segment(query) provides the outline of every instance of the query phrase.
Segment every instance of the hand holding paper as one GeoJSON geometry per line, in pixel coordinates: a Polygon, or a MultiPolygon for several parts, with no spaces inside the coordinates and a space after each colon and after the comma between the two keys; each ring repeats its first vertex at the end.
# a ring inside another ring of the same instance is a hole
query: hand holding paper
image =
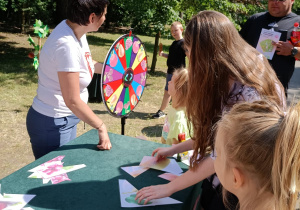
{"type": "Polygon", "coordinates": [[[155,156],[155,153],[158,161],[159,161],[168,157],[170,157],[174,155],[174,153],[172,151],[172,147],[161,147],[156,149],[152,152],[152,156],[155,156]]]}
{"type": "Polygon", "coordinates": [[[163,205],[176,204],[183,203],[179,201],[169,197],[163,196],[161,196],[165,198],[156,199],[151,201],[152,202],[146,201],[141,203],[140,201],[144,200],[140,198],[139,203],[136,198],[137,189],[131,184],[126,180],[120,179],[119,180],[120,196],[121,202],[121,206],[124,207],[143,207],[150,206],[163,205]]]}
{"type": "Polygon", "coordinates": [[[178,164],[174,159],[166,159],[159,161],[158,161],[156,157],[146,156],[144,156],[140,164],[140,166],[146,167],[150,168],[167,172],[175,174],[179,174],[183,172],[179,165],[178,164]]]}
{"type": "Polygon", "coordinates": [[[276,42],[271,43],[276,47],[276,54],[286,56],[290,56],[291,54],[292,48],[293,50],[293,45],[288,42],[278,41],[280,42],[274,43],[276,42]]]}

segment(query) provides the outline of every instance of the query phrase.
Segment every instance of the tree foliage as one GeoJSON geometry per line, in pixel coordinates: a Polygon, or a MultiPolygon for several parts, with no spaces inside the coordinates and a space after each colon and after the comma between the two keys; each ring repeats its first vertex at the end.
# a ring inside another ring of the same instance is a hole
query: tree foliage
{"type": "Polygon", "coordinates": [[[166,24],[170,24],[173,21],[182,21],[179,15],[180,14],[178,10],[179,0],[138,0],[140,1],[132,0],[111,0],[111,13],[108,18],[110,22],[112,20],[111,16],[116,17],[119,19],[114,22],[117,26],[129,26],[134,29],[134,32],[150,35],[159,31],[163,32],[166,24]]]}
{"type": "Polygon", "coordinates": [[[36,19],[40,19],[46,22],[53,22],[53,18],[55,17],[54,13],[55,3],[54,4],[52,0],[0,0],[0,14],[1,22],[4,21],[8,23],[13,24],[18,27],[22,26],[23,27],[31,25],[35,20],[36,19]]]}
{"type": "MultiPolygon", "coordinates": [[[[169,29],[165,27],[174,21],[180,21],[185,25],[190,19],[194,15],[203,10],[216,10],[226,15],[235,25],[238,30],[241,24],[245,22],[248,17],[253,14],[262,11],[266,11],[268,0],[110,0],[110,4],[108,9],[107,20],[105,24],[106,27],[123,26],[133,28],[135,33],[150,35],[156,34],[159,30],[163,34],[169,29]]],[[[27,25],[32,25],[35,19],[40,19],[49,25],[56,24],[61,20],[65,18],[65,12],[60,11],[60,8],[65,8],[65,3],[67,0],[0,0],[0,22],[10,22],[16,26],[27,25]]],[[[294,1],[293,11],[297,12],[300,7],[300,1],[294,1]]]]}

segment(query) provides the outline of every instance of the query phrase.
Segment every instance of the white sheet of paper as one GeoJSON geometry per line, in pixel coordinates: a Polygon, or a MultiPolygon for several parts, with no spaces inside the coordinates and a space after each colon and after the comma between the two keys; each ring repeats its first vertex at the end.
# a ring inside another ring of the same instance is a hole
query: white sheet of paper
{"type": "Polygon", "coordinates": [[[53,161],[49,160],[52,162],[47,162],[40,165],[34,168],[29,170],[28,172],[33,172],[46,170],[49,166],[58,165],[63,165],[63,162],[59,161],[53,161]]]}
{"type": "Polygon", "coordinates": [[[177,177],[183,175],[181,174],[175,174],[169,173],[165,173],[158,176],[159,177],[165,179],[169,181],[172,181],[177,178],[177,177]]]}
{"type": "Polygon", "coordinates": [[[136,177],[144,172],[150,168],[138,166],[130,166],[128,167],[121,167],[122,171],[123,170],[135,178],[136,177]]]}
{"type": "Polygon", "coordinates": [[[276,49],[276,47],[272,45],[272,41],[274,42],[278,42],[280,38],[281,34],[280,32],[276,32],[271,30],[263,29],[262,30],[257,44],[256,49],[257,50],[264,55],[267,59],[272,60],[273,57],[276,49]]]}
{"type": "Polygon", "coordinates": [[[66,166],[61,169],[62,170],[55,171],[52,173],[48,174],[42,171],[36,171],[27,178],[39,178],[48,179],[55,176],[70,172],[76,170],[86,167],[86,165],[84,164],[78,164],[80,165],[66,166]]]}
{"type": "Polygon", "coordinates": [[[140,164],[140,166],[147,167],[154,169],[163,171],[175,174],[179,174],[183,172],[183,171],[178,164],[175,159],[168,159],[162,160],[158,162],[156,157],[148,156],[144,156],[140,164]]]}
{"type": "MultiPolygon", "coordinates": [[[[161,205],[178,204],[183,203],[179,201],[171,198],[169,197],[158,199],[156,199],[152,200],[145,205],[143,204],[138,204],[136,200],[135,202],[135,197],[138,190],[126,180],[122,179],[119,179],[119,187],[121,203],[121,207],[129,208],[136,207],[143,207],[161,205]]],[[[140,202],[143,203],[143,202],[144,201],[140,202]]]]}
{"type": "Polygon", "coordinates": [[[36,195],[26,194],[3,194],[3,195],[0,199],[0,209],[7,210],[19,210],[23,208],[29,201],[33,199],[36,195]]]}

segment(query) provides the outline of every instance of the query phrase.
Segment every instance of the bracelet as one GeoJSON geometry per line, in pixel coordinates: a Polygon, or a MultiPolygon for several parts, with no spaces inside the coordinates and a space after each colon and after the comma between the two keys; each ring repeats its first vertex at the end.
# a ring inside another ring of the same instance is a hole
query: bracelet
{"type": "Polygon", "coordinates": [[[102,120],[102,124],[96,129],[99,130],[104,124],[104,122],[102,120]]]}

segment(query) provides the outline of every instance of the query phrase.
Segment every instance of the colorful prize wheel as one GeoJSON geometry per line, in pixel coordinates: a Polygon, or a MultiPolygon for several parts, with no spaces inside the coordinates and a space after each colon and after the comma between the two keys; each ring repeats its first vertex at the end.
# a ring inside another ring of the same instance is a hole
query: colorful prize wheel
{"type": "Polygon", "coordinates": [[[112,116],[122,118],[127,116],[137,105],[140,100],[144,90],[146,82],[147,66],[147,57],[144,45],[141,40],[130,32],[118,38],[113,44],[108,52],[102,71],[101,82],[101,90],[103,101],[107,109],[112,116]]]}

